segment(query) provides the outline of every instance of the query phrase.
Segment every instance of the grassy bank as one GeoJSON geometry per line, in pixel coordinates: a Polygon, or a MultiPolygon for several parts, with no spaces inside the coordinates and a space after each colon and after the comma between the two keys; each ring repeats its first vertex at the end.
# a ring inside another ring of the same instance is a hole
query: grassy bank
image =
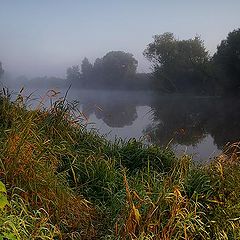
{"type": "Polygon", "coordinates": [[[73,105],[62,99],[57,100],[47,109],[37,108],[33,110],[27,110],[25,101],[20,94],[14,102],[10,102],[9,97],[2,93],[0,100],[0,174],[1,178],[0,191],[0,239],[179,239],[240,239],[240,177],[239,144],[230,145],[227,151],[209,165],[201,166],[195,166],[188,155],[177,159],[170,149],[163,149],[156,146],[145,146],[140,142],[133,139],[126,142],[117,139],[115,143],[110,143],[105,139],[94,132],[88,132],[79,122],[81,116],[76,116],[73,105]]]}

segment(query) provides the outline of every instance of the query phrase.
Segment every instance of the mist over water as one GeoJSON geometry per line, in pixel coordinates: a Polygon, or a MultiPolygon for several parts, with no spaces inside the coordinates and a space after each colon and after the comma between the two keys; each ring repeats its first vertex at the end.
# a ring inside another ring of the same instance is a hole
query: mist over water
{"type": "MultiPolygon", "coordinates": [[[[240,100],[236,98],[204,97],[189,97],[180,95],[160,96],[153,92],[149,91],[86,90],[82,90],[71,88],[67,94],[67,100],[70,102],[77,101],[79,110],[83,113],[81,123],[89,129],[94,129],[111,141],[119,137],[125,140],[132,138],[140,139],[147,144],[156,144],[164,147],[171,146],[177,155],[187,154],[192,155],[195,161],[209,161],[219,154],[224,148],[227,143],[237,141],[240,134],[240,125],[239,121],[240,115],[240,100]]],[[[33,93],[32,98],[41,99],[45,96],[43,101],[46,107],[50,103],[51,90],[44,88],[40,89],[34,88],[27,88],[22,92],[26,95],[33,93]]],[[[68,88],[54,88],[54,91],[60,92],[53,100],[65,94],[68,88]]],[[[33,108],[40,101],[31,102],[33,108]]]]}

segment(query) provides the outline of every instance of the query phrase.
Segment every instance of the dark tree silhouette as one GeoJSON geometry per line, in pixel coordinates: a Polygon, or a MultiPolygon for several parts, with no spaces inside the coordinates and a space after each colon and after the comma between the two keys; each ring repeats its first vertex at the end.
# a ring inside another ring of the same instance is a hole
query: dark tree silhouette
{"type": "Polygon", "coordinates": [[[80,82],[81,74],[80,75],[80,70],[78,65],[75,65],[67,69],[67,74],[66,72],[67,77],[66,75],[68,81],[72,83],[76,83],[80,82]]]}
{"type": "Polygon", "coordinates": [[[104,73],[111,76],[118,76],[121,78],[125,78],[133,76],[136,72],[137,67],[138,63],[136,59],[134,58],[132,54],[123,52],[121,51],[112,51],[108,53],[102,58],[102,59],[101,63],[104,70],[104,73]]]}
{"type": "Polygon", "coordinates": [[[240,94],[240,28],[229,33],[226,39],[222,41],[220,45],[217,47],[217,51],[215,55],[214,53],[213,60],[216,68],[219,81],[220,84],[224,93],[231,94],[235,93],[240,94]]]}
{"type": "MultiPolygon", "coordinates": [[[[67,79],[76,85],[86,88],[116,88],[116,89],[125,87],[132,88],[135,83],[134,80],[137,80],[136,71],[138,63],[132,54],[121,51],[111,51],[101,58],[97,58],[93,65],[89,61],[86,57],[83,60],[81,66],[81,73],[78,65],[72,67],[67,69],[67,79]]],[[[146,79],[146,75],[145,77],[142,82],[146,79]]]]}
{"type": "Polygon", "coordinates": [[[209,62],[209,55],[204,46],[203,42],[200,37],[196,37],[192,39],[184,40],[179,40],[174,37],[173,33],[163,33],[165,34],[153,36],[154,41],[148,45],[146,49],[143,54],[148,59],[152,62],[155,78],[155,86],[156,88],[170,92],[186,92],[198,94],[206,93],[208,87],[207,70],[207,66],[209,62]]]}
{"type": "Polygon", "coordinates": [[[81,66],[81,70],[82,76],[83,78],[87,78],[91,77],[93,71],[93,67],[92,65],[86,57],[85,57],[82,62],[81,66]]]}
{"type": "Polygon", "coordinates": [[[110,87],[118,87],[122,84],[127,84],[126,80],[128,80],[134,77],[135,77],[137,67],[138,63],[136,59],[134,58],[132,54],[123,52],[121,51],[112,51],[108,53],[102,58],[100,60],[99,58],[95,60],[94,67],[94,73],[95,75],[98,79],[99,84],[101,84],[110,87]]]}

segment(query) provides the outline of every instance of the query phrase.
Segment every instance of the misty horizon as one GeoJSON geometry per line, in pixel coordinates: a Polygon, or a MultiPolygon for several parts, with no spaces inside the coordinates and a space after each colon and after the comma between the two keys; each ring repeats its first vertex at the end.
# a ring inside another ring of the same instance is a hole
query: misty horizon
{"type": "Polygon", "coordinates": [[[234,0],[231,4],[221,1],[215,1],[200,3],[193,3],[189,1],[182,3],[175,1],[168,3],[161,1],[153,1],[149,4],[142,1],[134,1],[130,3],[126,1],[115,3],[107,1],[102,3],[95,1],[89,3],[77,2],[73,4],[63,1],[48,1],[34,2],[27,0],[21,2],[13,1],[1,1],[0,18],[1,36],[0,55],[5,71],[15,77],[24,75],[30,78],[41,76],[54,76],[64,78],[68,67],[73,65],[80,64],[83,58],[87,57],[91,63],[110,51],[123,51],[132,53],[138,61],[137,72],[150,72],[150,64],[142,54],[148,43],[152,41],[152,35],[172,32],[180,39],[189,39],[199,34],[204,41],[206,48],[211,55],[216,52],[216,48],[220,43],[222,39],[226,38],[228,32],[238,27],[240,20],[238,12],[240,3],[234,0]]]}

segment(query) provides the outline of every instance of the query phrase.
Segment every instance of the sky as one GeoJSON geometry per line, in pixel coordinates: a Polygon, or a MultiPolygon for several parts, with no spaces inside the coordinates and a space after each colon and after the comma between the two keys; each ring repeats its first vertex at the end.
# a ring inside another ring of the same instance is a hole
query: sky
{"type": "Polygon", "coordinates": [[[86,55],[92,63],[98,57],[104,56],[108,51],[119,50],[132,53],[139,63],[138,72],[149,72],[150,64],[141,53],[152,40],[152,36],[166,32],[173,32],[178,39],[189,39],[199,34],[204,41],[206,47],[212,55],[216,50],[217,45],[225,38],[229,32],[240,27],[240,0],[234,0],[110,0],[0,0],[0,59],[6,71],[14,75],[25,75],[29,77],[40,76],[55,76],[64,77],[67,67],[80,63],[86,55]]]}

